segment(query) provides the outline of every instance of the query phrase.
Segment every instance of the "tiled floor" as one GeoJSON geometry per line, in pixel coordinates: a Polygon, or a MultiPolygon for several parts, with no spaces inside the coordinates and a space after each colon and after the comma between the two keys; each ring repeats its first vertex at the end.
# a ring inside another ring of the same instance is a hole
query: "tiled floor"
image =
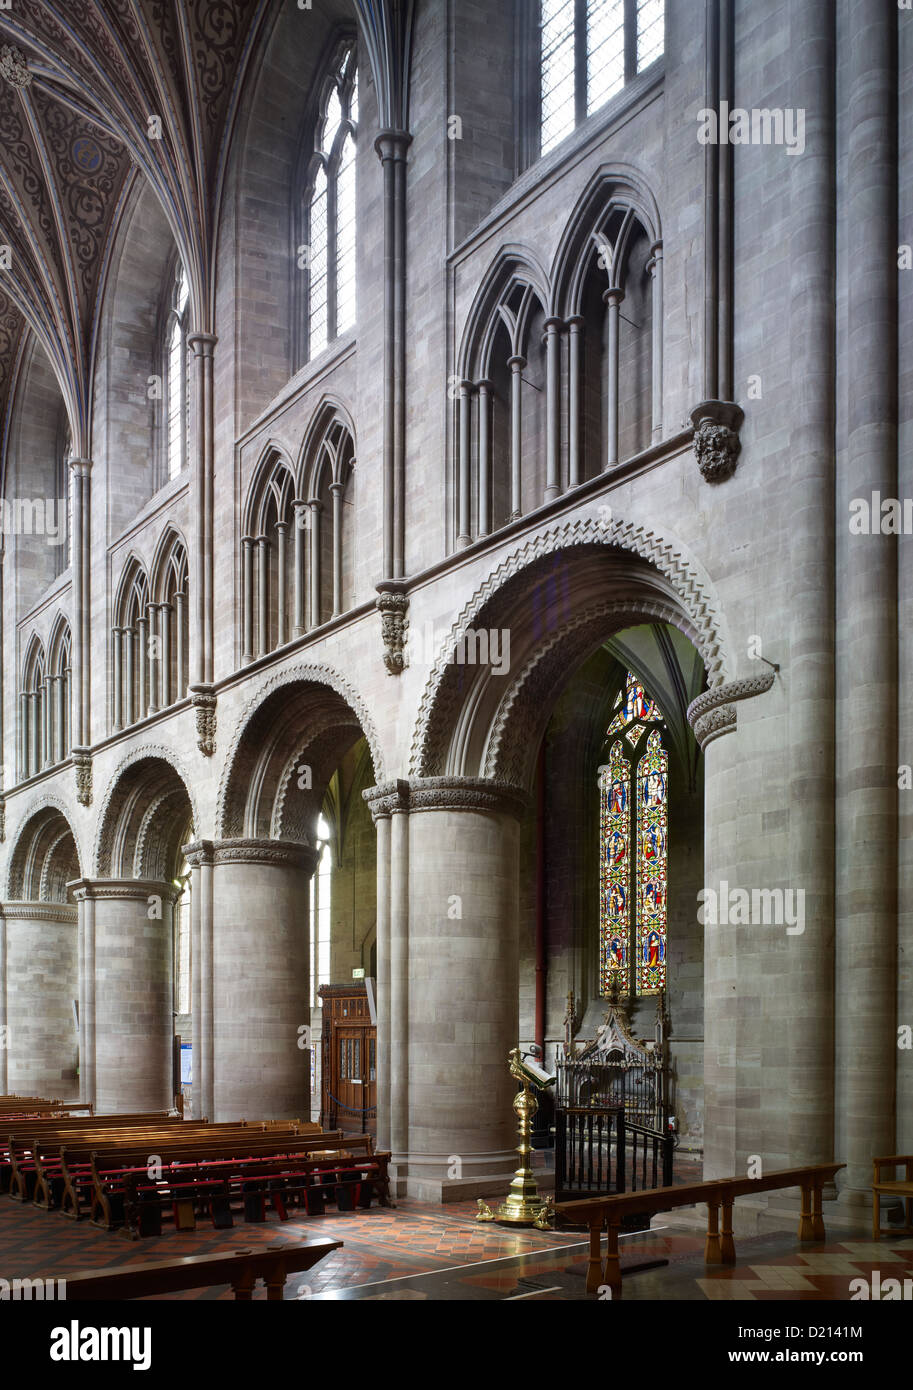
{"type": "MultiPolygon", "coordinates": [[[[230,1233],[201,1227],[194,1233],[171,1233],[137,1242],[2,1198],[0,1202],[0,1276],[9,1280],[41,1275],[58,1277],[149,1260],[323,1236],[344,1241],[344,1248],[330,1255],[305,1276],[292,1276],[286,1288],[286,1299],[429,1300],[584,1300],[588,1245],[582,1232],[515,1230],[475,1222],[475,1203],[450,1204],[442,1209],[403,1200],[396,1208],[343,1213],[279,1224],[275,1217],[264,1225],[236,1225],[230,1233]]],[[[799,1246],[790,1232],[738,1239],[736,1267],[706,1267],[703,1262],[703,1236],[698,1230],[675,1229],[669,1216],[655,1219],[654,1229],[622,1238],[625,1300],[848,1300],[851,1279],[880,1270],[882,1279],[913,1277],[913,1239],[888,1235],[875,1245],[864,1231],[836,1233],[826,1244],[799,1246]]],[[[177,1295],[184,1299],[223,1300],[232,1297],[227,1287],[177,1295]]]]}

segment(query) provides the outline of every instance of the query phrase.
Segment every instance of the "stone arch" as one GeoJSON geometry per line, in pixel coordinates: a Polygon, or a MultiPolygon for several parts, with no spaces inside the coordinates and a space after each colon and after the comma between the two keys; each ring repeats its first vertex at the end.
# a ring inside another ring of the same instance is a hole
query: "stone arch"
{"type": "Polygon", "coordinates": [[[71,810],[58,798],[47,794],[28,809],[16,833],[7,871],[6,897],[13,901],[67,903],[66,883],[81,876],[81,858],[75,832],[72,827],[71,810]]]}
{"type": "Polygon", "coordinates": [[[554,308],[553,312],[569,316],[580,313],[579,299],[586,263],[592,252],[592,235],[608,217],[612,209],[632,211],[653,244],[662,242],[662,229],[658,205],[648,182],[642,173],[632,165],[621,163],[602,166],[591,179],[572,212],[555,254],[551,275],[554,308]]]}
{"type": "Polygon", "coordinates": [[[645,620],[670,622],[688,636],[702,657],[710,688],[724,684],[728,674],[727,651],[719,609],[709,582],[675,546],[644,526],[613,520],[572,522],[550,529],[506,558],[466,605],[442,645],[425,688],[412,745],[410,772],[411,776],[480,775],[529,782],[529,749],[551,689],[613,630],[645,620]],[[507,630],[511,638],[510,676],[496,676],[491,663],[467,666],[466,634],[507,630]]]}
{"type": "Polygon", "coordinates": [[[492,338],[496,325],[498,303],[504,300],[514,286],[528,286],[546,314],[551,312],[550,278],[533,251],[524,245],[511,243],[501,247],[492,260],[484,275],[469,312],[463,334],[457,369],[462,378],[487,374],[492,338]]]}
{"type": "Polygon", "coordinates": [[[216,835],[221,838],[262,838],[309,840],[325,788],[341,754],[362,735],[366,739],[377,781],[383,780],[384,770],[377,731],[362,699],[338,673],[326,666],[302,665],[264,682],[241,716],[220,787],[216,816],[216,835]],[[297,772],[303,760],[310,774],[304,779],[297,772]]]}
{"type": "Polygon", "coordinates": [[[189,778],[172,751],[162,746],[151,745],[135,750],[119,765],[111,779],[99,819],[94,856],[94,873],[100,877],[171,879],[182,847],[199,832],[200,820],[189,778]]]}

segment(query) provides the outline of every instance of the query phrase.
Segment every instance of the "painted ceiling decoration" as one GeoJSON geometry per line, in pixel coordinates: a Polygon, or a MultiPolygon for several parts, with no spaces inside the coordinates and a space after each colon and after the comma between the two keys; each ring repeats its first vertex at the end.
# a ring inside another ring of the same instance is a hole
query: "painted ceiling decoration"
{"type": "Polygon", "coordinates": [[[23,326],[26,322],[43,345],[61,386],[77,456],[89,457],[92,375],[103,290],[119,216],[137,174],[150,182],[164,209],[189,276],[193,329],[212,332],[214,249],[230,137],[249,60],[269,7],[268,0],[91,0],[17,0],[13,8],[0,11],[0,245],[10,249],[0,256],[0,402],[5,424],[23,326]]]}
{"type": "MultiPolygon", "coordinates": [[[[68,416],[75,457],[91,458],[92,380],[104,287],[120,216],[136,177],[146,178],[163,206],[189,279],[191,331],[214,333],[216,240],[232,136],[251,59],[280,11],[274,0],[19,0],[0,12],[0,452],[5,462],[11,397],[28,326],[42,344],[58,380],[68,416]]],[[[353,0],[378,94],[380,125],[406,129],[413,0],[353,0]]]]}

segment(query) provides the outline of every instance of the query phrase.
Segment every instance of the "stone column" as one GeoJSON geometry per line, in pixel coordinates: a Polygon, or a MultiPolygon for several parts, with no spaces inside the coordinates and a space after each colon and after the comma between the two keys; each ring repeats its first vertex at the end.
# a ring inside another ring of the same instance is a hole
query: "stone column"
{"type": "Polygon", "coordinates": [[[551,500],[561,494],[560,474],[561,416],[561,334],[565,326],[561,318],[549,317],[545,322],[546,372],[546,477],[545,500],[551,500]]]}
{"type": "Polygon", "coordinates": [[[194,601],[193,635],[191,643],[194,685],[209,685],[213,678],[213,545],[214,479],[214,351],[218,338],[206,332],[194,332],[188,336],[188,345],[194,353],[194,404],[195,438],[192,472],[192,502],[194,541],[191,569],[194,601]]]}
{"type": "Polygon", "coordinates": [[[320,521],[321,513],[321,504],[318,499],[313,498],[308,500],[309,518],[310,597],[310,628],[320,627],[321,621],[321,605],[320,598],[321,580],[320,576],[321,546],[320,521]]]}
{"type": "Polygon", "coordinates": [[[78,1039],[72,1003],[78,998],[77,946],[77,907],[49,902],[4,902],[1,907],[6,944],[6,1007],[9,1032],[7,1088],[16,1093],[71,1100],[76,1096],[78,1039]]]}
{"type": "Polygon", "coordinates": [[[113,728],[116,732],[121,729],[124,723],[123,679],[123,637],[124,629],[117,627],[112,627],[113,686],[113,728]]]}
{"type": "Polygon", "coordinates": [[[848,1166],[838,1177],[844,1199],[868,1203],[874,1155],[896,1153],[894,1101],[898,1057],[896,1005],[897,969],[897,536],[882,533],[877,504],[870,534],[849,533],[850,505],[853,499],[898,498],[897,445],[897,7],[849,0],[839,38],[846,47],[847,116],[846,210],[848,283],[845,346],[847,369],[847,449],[838,484],[837,724],[842,734],[836,798],[837,1000],[838,1151],[848,1166]]]}
{"type": "MultiPolygon", "coordinates": [[[[790,59],[796,104],[807,112],[806,151],[791,170],[790,208],[792,221],[789,338],[793,407],[791,417],[788,513],[791,517],[792,547],[788,682],[789,774],[789,884],[805,893],[805,932],[789,938],[782,992],[792,1001],[785,1020],[788,1066],[787,1092],[789,1161],[798,1165],[834,1159],[834,697],[835,594],[834,589],[835,428],[835,226],[836,206],[834,103],[835,76],[834,7],[830,0],[807,0],[791,12],[790,59]]],[[[728,390],[721,366],[720,391],[728,390]]],[[[720,331],[721,364],[725,335],[720,331]]]]}
{"type": "Polygon", "coordinates": [[[280,520],[276,523],[277,541],[277,593],[276,597],[277,617],[277,646],[282,647],[288,640],[287,589],[287,543],[288,523],[280,520]]]}
{"type": "Polygon", "coordinates": [[[375,148],[383,168],[384,235],[383,239],[384,337],[383,379],[384,383],[383,506],[383,578],[400,579],[405,575],[405,422],[406,318],[406,154],[412,138],[405,129],[386,128],[376,137],[375,148]]]}
{"type": "Polygon", "coordinates": [[[652,438],[655,441],[662,438],[663,392],[663,260],[662,241],[656,241],[651,248],[651,255],[647,268],[652,278],[652,438]]]}
{"type": "Polygon", "coordinates": [[[270,649],[269,616],[269,541],[267,535],[261,535],[256,539],[257,555],[258,624],[257,645],[257,655],[262,658],[270,649]]]}
{"type": "Polygon", "coordinates": [[[309,882],[318,861],[318,851],[307,844],[274,840],[236,839],[213,842],[212,898],[213,1104],[210,1119],[288,1119],[310,1115],[309,1079],[300,1029],[309,1024],[309,882]]]}
{"type": "Polygon", "coordinates": [[[471,541],[471,425],[473,383],[464,379],[459,386],[458,430],[459,440],[458,494],[458,525],[457,548],[465,548],[471,541]]]}
{"type": "Polygon", "coordinates": [[[294,516],[294,606],[293,637],[300,637],[306,630],[306,576],[305,572],[306,558],[306,539],[308,510],[306,501],[296,498],[292,504],[294,516]]]}
{"type": "Polygon", "coordinates": [[[391,831],[391,1050],[392,1124],[397,1124],[398,1095],[405,1081],[396,1053],[406,1051],[408,1072],[408,1150],[397,1168],[409,1196],[435,1200],[492,1191],[516,1165],[516,1121],[511,1104],[517,1088],[508,1072],[508,1053],[518,1040],[518,982],[519,821],[526,799],[513,789],[476,779],[428,778],[400,784],[391,831]],[[408,1038],[397,1037],[397,988],[408,993],[408,1038]],[[397,902],[397,879],[408,892],[404,902],[397,902]],[[396,982],[399,969],[405,970],[405,983],[396,982]]]}
{"type": "Polygon", "coordinates": [[[254,656],[253,645],[254,590],[253,579],[253,548],[256,540],[251,536],[242,537],[242,580],[243,640],[242,661],[247,662],[252,661],[254,656]]]}
{"type": "Polygon", "coordinates": [[[94,1033],[94,1102],[98,1113],[164,1110],[172,1105],[173,975],[173,905],[179,891],[171,881],[135,879],[79,879],[69,885],[77,901],[86,902],[86,930],[95,938],[91,948],[87,939],[85,967],[87,972],[86,1034],[94,1033]]]}
{"type": "Polygon", "coordinates": [[[611,469],[618,461],[619,423],[618,401],[619,395],[619,326],[620,304],[624,296],[620,288],[611,287],[604,292],[603,297],[607,305],[608,324],[607,345],[607,410],[606,419],[607,441],[606,469],[611,469]]]}
{"type": "Polygon", "coordinates": [[[518,354],[507,360],[511,373],[510,400],[511,423],[510,446],[511,509],[510,519],[518,519],[522,513],[522,372],[526,364],[526,359],[518,354]]]}
{"type": "Polygon", "coordinates": [[[330,486],[332,501],[332,614],[334,618],[340,615],[342,608],[343,557],[342,552],[343,508],[343,497],[344,483],[335,480],[330,486]]]}
{"type": "Polygon", "coordinates": [[[73,748],[84,748],[90,740],[90,675],[89,664],[91,613],[90,606],[91,554],[91,525],[89,499],[91,461],[86,458],[74,458],[70,460],[72,497],[73,551],[72,601],[73,607],[72,640],[72,666],[74,675],[73,716],[73,748]]]}
{"type": "Polygon", "coordinates": [[[183,853],[191,871],[191,978],[192,1050],[192,1117],[198,1119],[211,1116],[212,1092],[212,882],[213,848],[211,841],[198,841],[183,847],[183,853]]]}
{"type": "Polygon", "coordinates": [[[585,319],[579,315],[574,315],[568,321],[568,488],[576,487],[583,480],[583,471],[581,454],[582,438],[581,418],[583,381],[583,338],[585,319]]]}
{"type": "Polygon", "coordinates": [[[391,1043],[391,875],[392,814],[401,801],[396,781],[364,791],[363,795],[370,808],[376,831],[377,895],[377,955],[376,998],[377,1020],[377,1148],[391,1149],[391,1098],[392,1094],[391,1043]]]}
{"type": "Polygon", "coordinates": [[[491,529],[491,401],[492,383],[486,379],[477,382],[478,400],[477,414],[478,418],[478,536],[487,536],[491,529]]]}

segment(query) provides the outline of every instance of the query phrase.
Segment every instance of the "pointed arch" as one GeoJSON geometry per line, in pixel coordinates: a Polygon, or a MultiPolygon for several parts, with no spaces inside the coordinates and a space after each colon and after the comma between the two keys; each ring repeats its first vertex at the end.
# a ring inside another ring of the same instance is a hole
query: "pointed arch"
{"type": "Polygon", "coordinates": [[[555,349],[548,277],[534,255],[521,245],[503,246],[490,265],[469,314],[459,355],[460,383],[457,410],[457,474],[453,491],[456,499],[455,532],[457,546],[464,546],[535,508],[557,492],[553,452],[527,448],[525,441],[544,437],[556,405],[559,383],[554,375],[555,349]]]}
{"type": "Polygon", "coordinates": [[[127,727],[156,709],[154,668],[155,648],[149,638],[155,635],[152,598],[145,566],[136,555],[130,554],[124,564],[116,594],[111,641],[111,660],[113,672],[113,692],[112,723],[115,730],[127,727]]]}
{"type": "Polygon", "coordinates": [[[22,669],[22,681],[20,690],[19,753],[20,777],[24,779],[37,775],[51,761],[48,723],[50,706],[45,648],[37,634],[33,632],[26,643],[22,669]]]}
{"type": "Polygon", "coordinates": [[[154,646],[154,667],[151,678],[158,681],[158,705],[163,709],[186,697],[189,667],[189,586],[187,552],[183,537],[173,524],[169,524],[161,536],[151,568],[151,617],[158,642],[154,646]]]}
{"type": "Polygon", "coordinates": [[[354,535],[356,444],[354,425],[348,409],[337,399],[325,396],[316,410],[302,445],[297,469],[300,491],[299,530],[303,532],[299,559],[303,569],[301,590],[306,599],[306,628],[313,628],[348,610],[354,602],[354,535]]]}
{"type": "Polygon", "coordinates": [[[243,661],[249,661],[285,644],[293,636],[292,626],[295,574],[292,556],[297,555],[298,541],[295,531],[295,471],[290,457],[282,446],[270,439],[262,451],[249,488],[242,521],[242,595],[243,661]]]}

